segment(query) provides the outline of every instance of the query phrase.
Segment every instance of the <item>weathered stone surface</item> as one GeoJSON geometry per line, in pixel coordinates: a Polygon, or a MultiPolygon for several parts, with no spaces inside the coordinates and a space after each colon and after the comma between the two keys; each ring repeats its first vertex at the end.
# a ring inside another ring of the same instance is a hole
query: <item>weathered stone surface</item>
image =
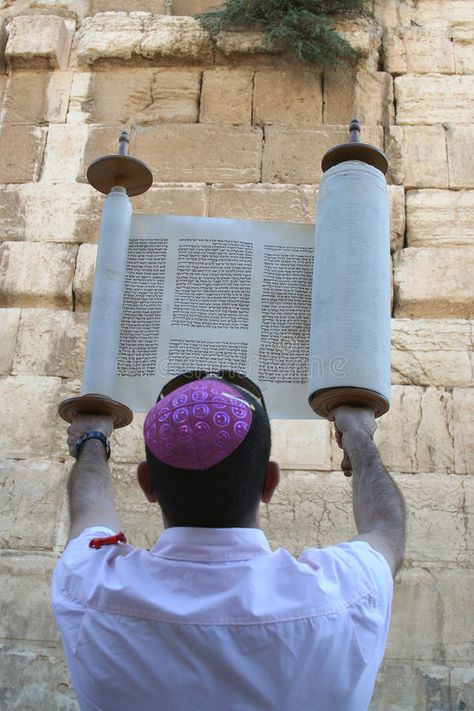
{"type": "Polygon", "coordinates": [[[364,126],[364,142],[368,125],[388,126],[393,123],[394,111],[393,79],[389,73],[374,71],[369,72],[362,70],[353,77],[343,72],[327,71],[324,75],[324,123],[343,125],[350,116],[357,116],[364,126]]]}
{"type": "Polygon", "coordinates": [[[217,9],[223,4],[221,0],[172,0],[172,15],[193,15],[217,9]]]}
{"type": "Polygon", "coordinates": [[[72,37],[72,33],[62,18],[54,15],[35,15],[18,16],[13,18],[6,47],[5,54],[10,65],[15,69],[27,68],[32,69],[63,69],[67,66],[72,37]]]}
{"type": "Polygon", "coordinates": [[[405,192],[403,186],[388,185],[388,195],[390,214],[390,240],[392,252],[403,247],[405,232],[405,192]]]}
{"type": "MultiPolygon", "coordinates": [[[[323,120],[322,106],[323,102],[321,74],[314,70],[303,70],[299,67],[278,69],[258,70],[255,75],[254,94],[254,123],[262,125],[267,124],[291,124],[303,126],[320,125],[323,120]]],[[[328,121],[328,123],[338,123],[338,121],[328,121]]]]}
{"type": "Polygon", "coordinates": [[[216,184],[211,187],[209,209],[209,215],[213,217],[225,217],[252,220],[271,220],[283,222],[306,223],[314,223],[317,189],[311,185],[302,185],[260,184],[216,184]]]}
{"type": "Polygon", "coordinates": [[[282,469],[322,470],[331,471],[330,433],[330,427],[328,422],[320,420],[272,420],[272,450],[271,457],[277,461],[282,469]]]}
{"type": "Polygon", "coordinates": [[[145,193],[132,199],[133,211],[137,213],[149,214],[205,216],[207,212],[207,187],[205,183],[162,183],[151,188],[145,193]]]}
{"type": "MultiPolygon", "coordinates": [[[[474,528],[473,524],[474,510],[474,478],[471,466],[471,473],[465,476],[459,477],[462,482],[465,496],[464,500],[463,511],[465,518],[465,544],[469,562],[472,562],[474,554],[474,528]]],[[[456,392],[454,395],[455,439],[457,445],[462,444],[457,437],[459,419],[458,402],[456,402],[456,392]]],[[[470,419],[464,409],[461,414],[463,424],[470,419]]],[[[464,403],[472,407],[472,397],[471,402],[464,403]]],[[[471,444],[474,440],[471,429],[471,444]]],[[[472,445],[470,452],[472,458],[472,445]]],[[[461,462],[460,468],[463,467],[461,462]]]]}
{"type": "MultiPolygon", "coordinates": [[[[86,142],[83,154],[79,155],[80,163],[80,168],[77,180],[86,181],[87,170],[91,162],[104,155],[116,152],[118,145],[118,140],[121,130],[119,126],[87,126],[86,142]]],[[[79,125],[67,126],[70,129],[79,129],[79,125]]],[[[140,157],[142,156],[134,151],[134,156],[140,157]]],[[[132,136],[133,144],[135,147],[135,142],[132,136]]],[[[75,160],[74,169],[77,164],[75,160]]],[[[66,139],[70,140],[70,135],[66,139]]],[[[66,137],[66,131],[64,136],[66,137]]]]}
{"type": "Polygon", "coordinates": [[[284,547],[297,556],[306,548],[323,546],[341,542],[357,535],[352,515],[351,500],[351,484],[341,473],[312,474],[296,471],[282,473],[281,482],[270,504],[261,508],[261,525],[269,539],[272,548],[284,547]]]}
{"type": "Polygon", "coordinates": [[[61,123],[65,121],[68,107],[69,93],[72,77],[72,72],[62,71],[40,73],[29,71],[25,72],[13,72],[9,75],[4,97],[4,105],[3,122],[15,124],[38,124],[61,123]]]}
{"type": "Polygon", "coordinates": [[[474,76],[464,75],[443,76],[435,74],[425,75],[411,74],[395,78],[395,96],[397,107],[396,119],[398,124],[473,123],[474,121],[474,76]]]}
{"type": "Polygon", "coordinates": [[[449,564],[456,564],[469,567],[473,551],[468,549],[467,533],[474,534],[474,517],[472,512],[468,515],[466,511],[466,501],[463,477],[450,475],[419,473],[415,474],[397,474],[394,478],[402,493],[406,503],[407,519],[405,565],[417,565],[425,567],[432,565],[449,564]]]}
{"type": "Polygon", "coordinates": [[[55,421],[57,406],[59,401],[58,396],[61,380],[56,378],[25,376],[9,376],[0,379],[0,399],[3,404],[0,413],[0,449],[4,458],[47,458],[51,450],[51,436],[55,421]]]}
{"type": "MultiPolygon", "coordinates": [[[[41,183],[70,183],[79,177],[81,169],[83,156],[89,137],[90,127],[84,124],[69,124],[53,125],[49,127],[47,143],[41,177],[41,183]]],[[[110,153],[114,152],[118,139],[118,132],[113,142],[104,153],[110,153]]],[[[94,155],[95,159],[101,155],[94,155]]],[[[8,181],[12,182],[24,182],[22,181],[8,181]]]]}
{"type": "Polygon", "coordinates": [[[382,50],[382,26],[376,22],[371,22],[368,18],[358,19],[353,18],[351,19],[335,19],[333,26],[336,31],[340,34],[357,50],[361,53],[361,66],[370,72],[377,71],[379,62],[379,55],[382,50]]]}
{"type": "Polygon", "coordinates": [[[145,156],[156,181],[246,182],[258,181],[260,177],[260,169],[262,146],[262,132],[260,128],[242,127],[219,127],[202,124],[201,125],[161,126],[151,128],[137,128],[134,134],[134,155],[145,156]]]}
{"type": "Polygon", "coordinates": [[[472,8],[469,3],[464,0],[449,0],[448,13],[445,0],[410,0],[406,8],[401,9],[401,16],[404,20],[403,24],[410,24],[411,20],[414,24],[432,26],[444,26],[447,24],[451,26],[466,25],[472,24],[472,8]]]}
{"type": "Polygon", "coordinates": [[[411,568],[402,570],[395,582],[395,589],[392,613],[392,622],[387,646],[386,659],[391,658],[444,664],[449,663],[461,664],[471,660],[473,654],[472,641],[474,632],[472,616],[465,613],[469,608],[474,571],[470,569],[411,568]]]}
{"type": "MultiPolygon", "coordinates": [[[[454,471],[454,457],[452,396],[450,392],[442,388],[406,386],[394,385],[392,389],[391,410],[379,420],[375,439],[384,463],[390,471],[401,472],[440,472],[449,473],[454,471]]],[[[336,449],[332,467],[339,469],[341,450],[336,449]]]]}
{"type": "Polygon", "coordinates": [[[233,55],[258,55],[269,51],[264,42],[264,33],[257,31],[221,31],[216,38],[216,47],[226,58],[233,55]]]}
{"type": "Polygon", "coordinates": [[[474,368],[474,325],[472,321],[427,319],[392,319],[392,380],[394,384],[432,385],[440,387],[471,386],[474,368]]]}
{"type": "Polygon", "coordinates": [[[409,248],[398,251],[394,257],[395,315],[400,318],[474,318],[474,250],[469,247],[459,247],[457,248],[409,248]]]}
{"type": "Polygon", "coordinates": [[[396,658],[392,660],[386,657],[383,662],[377,678],[377,681],[372,701],[369,707],[370,711],[404,710],[413,709],[420,711],[431,711],[435,709],[440,709],[456,708],[450,705],[450,671],[449,667],[426,662],[415,661],[408,663],[396,658]]]}
{"type": "MultiPolygon", "coordinates": [[[[320,164],[322,155],[330,148],[339,143],[345,143],[347,139],[347,126],[329,127],[324,127],[312,129],[301,129],[270,126],[265,128],[265,139],[262,169],[262,182],[275,183],[293,183],[297,184],[312,183],[318,184],[321,176],[320,164]]],[[[364,141],[382,148],[383,131],[381,127],[369,127],[364,132],[364,141]]]]}
{"type": "Polygon", "coordinates": [[[81,116],[83,120],[94,123],[150,124],[167,122],[180,123],[189,123],[198,121],[201,74],[200,70],[174,69],[142,69],[122,70],[86,73],[87,80],[80,74],[75,77],[71,97],[71,121],[81,116]]]}
{"type": "Polygon", "coordinates": [[[8,187],[0,193],[0,216],[2,220],[2,238],[8,240],[19,240],[49,242],[92,242],[97,240],[98,230],[103,199],[100,194],[89,185],[77,183],[67,183],[53,184],[41,182],[8,187]]]}
{"type": "Polygon", "coordinates": [[[42,159],[45,136],[45,130],[39,127],[26,125],[13,125],[3,124],[0,129],[0,153],[3,157],[0,167],[0,183],[20,183],[37,180],[42,159]]]}
{"type": "Polygon", "coordinates": [[[90,244],[84,244],[79,247],[74,275],[73,286],[73,290],[76,310],[87,310],[90,304],[92,293],[93,281],[95,270],[95,265],[97,254],[97,246],[90,244]]]}
{"type": "Polygon", "coordinates": [[[453,708],[457,704],[459,708],[466,708],[464,709],[474,708],[474,670],[471,665],[466,667],[456,668],[451,670],[450,678],[451,694],[451,707],[453,708]]]}
{"type": "Polygon", "coordinates": [[[17,343],[12,374],[28,374],[67,377],[77,377],[81,375],[84,357],[88,318],[87,314],[68,311],[54,311],[39,309],[23,309],[18,330],[17,343]]]}
{"type": "Polygon", "coordinates": [[[407,242],[409,247],[466,246],[472,246],[474,237],[474,191],[416,190],[407,192],[406,200],[407,222],[407,242]]]}
{"type": "Polygon", "coordinates": [[[92,15],[103,12],[152,12],[156,14],[167,14],[167,5],[165,0],[91,0],[89,14],[92,15]]]}
{"type": "Polygon", "coordinates": [[[175,62],[184,61],[196,61],[210,59],[212,55],[212,47],[208,32],[204,30],[199,21],[190,17],[158,15],[139,12],[103,12],[88,18],[84,21],[77,35],[77,59],[80,64],[90,65],[100,62],[124,63],[138,57],[145,59],[171,59],[175,62]]]}
{"type": "Polygon", "coordinates": [[[19,320],[20,316],[20,309],[16,308],[7,309],[3,307],[0,311],[0,329],[2,346],[0,350],[0,374],[10,374],[14,357],[19,320]]]}
{"type": "Polygon", "coordinates": [[[72,291],[71,287],[77,250],[76,246],[63,244],[15,242],[4,242],[0,247],[0,270],[5,275],[0,286],[0,304],[4,306],[17,306],[26,307],[37,306],[45,308],[52,307],[70,308],[72,304],[72,291]]]}
{"type": "Polygon", "coordinates": [[[48,642],[53,642],[59,640],[59,632],[50,609],[50,582],[52,571],[55,561],[55,557],[46,555],[37,555],[31,556],[6,554],[0,557],[0,566],[2,582],[2,600],[3,612],[0,622],[0,633],[2,638],[12,638],[16,640],[34,640],[48,642]]]}
{"type": "Polygon", "coordinates": [[[141,460],[145,459],[145,454],[143,434],[143,426],[145,418],[145,413],[135,413],[133,421],[129,426],[114,431],[113,438],[111,444],[111,461],[113,464],[118,463],[122,464],[127,463],[136,466],[141,460]]]}
{"type": "Polygon", "coordinates": [[[76,700],[61,647],[30,643],[15,643],[3,643],[0,648],[0,676],[5,681],[0,690],[0,704],[11,711],[34,711],[34,709],[61,709],[61,711],[78,711],[79,707],[76,700]]]}
{"type": "Polygon", "coordinates": [[[449,171],[449,187],[454,189],[463,188],[474,188],[474,162],[465,158],[470,155],[474,139],[474,125],[469,125],[465,126],[447,126],[447,147],[449,171]]]}
{"type": "Polygon", "coordinates": [[[448,166],[445,129],[441,126],[392,126],[387,129],[385,150],[389,165],[388,180],[398,185],[403,184],[405,189],[416,188],[449,188],[448,166]]]}
{"type": "Polygon", "coordinates": [[[474,74],[474,28],[472,25],[469,27],[458,27],[450,31],[450,35],[454,46],[455,72],[458,74],[474,74]]]}
{"type": "MultiPolygon", "coordinates": [[[[454,429],[455,455],[455,469],[457,473],[466,474],[474,474],[474,424],[472,414],[474,410],[474,389],[470,388],[456,389],[453,390],[453,407],[454,429]]],[[[474,498],[472,498],[471,511],[474,511],[474,498]]]]}
{"type": "Polygon", "coordinates": [[[57,512],[63,484],[63,476],[64,468],[62,464],[48,460],[30,459],[26,460],[3,460],[0,464],[0,543],[1,547],[10,549],[45,550],[52,549],[55,543],[55,535],[57,512]],[[27,523],[33,511],[34,513],[34,526],[27,523]]]}
{"type": "Polygon", "coordinates": [[[205,123],[243,125],[248,125],[252,123],[253,70],[217,68],[203,73],[200,107],[200,122],[205,123]]]}
{"type": "Polygon", "coordinates": [[[450,34],[446,28],[431,28],[411,26],[386,29],[384,33],[384,69],[392,74],[398,75],[412,73],[422,74],[439,73],[445,73],[450,74],[454,73],[454,57],[453,44],[450,38],[450,34]]]}

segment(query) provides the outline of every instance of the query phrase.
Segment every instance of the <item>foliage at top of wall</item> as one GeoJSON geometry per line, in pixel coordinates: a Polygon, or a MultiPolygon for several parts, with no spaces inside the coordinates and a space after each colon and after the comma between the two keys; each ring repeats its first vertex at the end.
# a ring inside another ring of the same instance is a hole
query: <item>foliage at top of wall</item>
{"type": "Polygon", "coordinates": [[[214,37],[222,30],[243,29],[263,30],[265,46],[272,51],[289,52],[302,62],[326,68],[353,68],[360,58],[360,53],[333,27],[336,19],[353,19],[373,17],[373,0],[227,0],[218,11],[202,13],[198,18],[214,37]]]}

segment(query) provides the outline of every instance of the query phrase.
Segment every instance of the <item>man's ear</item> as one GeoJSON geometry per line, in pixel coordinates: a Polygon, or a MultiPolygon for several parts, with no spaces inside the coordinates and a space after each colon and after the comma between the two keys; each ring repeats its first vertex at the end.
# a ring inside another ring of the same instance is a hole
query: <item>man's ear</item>
{"type": "Polygon", "coordinates": [[[137,467],[137,477],[139,484],[147,499],[151,503],[157,503],[157,498],[152,485],[151,480],[150,472],[147,461],[141,461],[137,467]]]}
{"type": "Polygon", "coordinates": [[[263,503],[269,503],[279,483],[280,479],[280,472],[278,463],[274,461],[269,461],[264,487],[261,499],[263,503]]]}

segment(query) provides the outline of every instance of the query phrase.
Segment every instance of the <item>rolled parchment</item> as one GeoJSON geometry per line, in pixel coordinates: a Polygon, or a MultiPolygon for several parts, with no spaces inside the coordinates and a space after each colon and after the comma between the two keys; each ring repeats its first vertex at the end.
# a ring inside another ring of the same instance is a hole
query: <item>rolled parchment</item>
{"type": "Polygon", "coordinates": [[[113,187],[104,202],[100,231],[89,324],[82,390],[82,394],[95,393],[112,397],[115,389],[116,373],[115,365],[117,360],[120,335],[120,325],[122,310],[123,288],[126,270],[132,207],[124,187],[113,187]]]}
{"type": "Polygon", "coordinates": [[[317,206],[316,237],[310,351],[309,400],[311,407],[320,415],[327,416],[332,408],[343,405],[372,407],[378,417],[389,409],[390,393],[390,281],[391,277],[389,211],[385,177],[379,169],[358,160],[352,160],[337,164],[325,171],[321,182],[317,206]]]}

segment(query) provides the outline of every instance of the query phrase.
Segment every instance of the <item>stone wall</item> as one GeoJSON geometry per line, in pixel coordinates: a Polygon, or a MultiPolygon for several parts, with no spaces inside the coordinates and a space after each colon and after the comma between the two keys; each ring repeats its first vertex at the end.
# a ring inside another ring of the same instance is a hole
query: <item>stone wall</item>
{"type": "MultiPolygon", "coordinates": [[[[263,53],[259,33],[222,33],[214,44],[190,13],[210,7],[208,0],[4,0],[0,3],[1,119],[0,123],[1,305],[0,445],[2,457],[1,520],[2,638],[0,706],[10,709],[77,709],[49,606],[49,579],[54,562],[66,542],[68,524],[64,485],[72,461],[66,456],[65,425],[56,415],[58,401],[79,391],[102,198],[84,180],[89,161],[115,149],[120,129],[131,128],[131,152],[149,163],[156,181],[148,193],[133,200],[136,211],[302,222],[313,222],[322,153],[335,143],[345,141],[350,117],[358,114],[364,125],[363,139],[385,149],[390,162],[389,187],[392,217],[393,285],[393,399],[391,411],[380,421],[377,438],[384,460],[405,495],[409,513],[406,563],[397,580],[390,640],[372,706],[373,711],[474,709],[474,622],[472,592],[474,585],[474,398],[473,377],[474,257],[474,11],[470,0],[379,0],[376,23],[341,28],[368,56],[356,78],[300,67],[285,57],[263,53]]],[[[286,544],[295,552],[308,545],[325,545],[353,535],[349,482],[337,471],[341,456],[326,422],[291,423],[274,422],[274,454],[285,468],[280,492],[264,516],[264,527],[274,545],[286,544]]],[[[159,513],[145,503],[134,480],[134,464],[142,455],[139,415],[131,427],[114,434],[112,463],[124,528],[133,543],[150,547],[160,527],[159,513]]]]}

